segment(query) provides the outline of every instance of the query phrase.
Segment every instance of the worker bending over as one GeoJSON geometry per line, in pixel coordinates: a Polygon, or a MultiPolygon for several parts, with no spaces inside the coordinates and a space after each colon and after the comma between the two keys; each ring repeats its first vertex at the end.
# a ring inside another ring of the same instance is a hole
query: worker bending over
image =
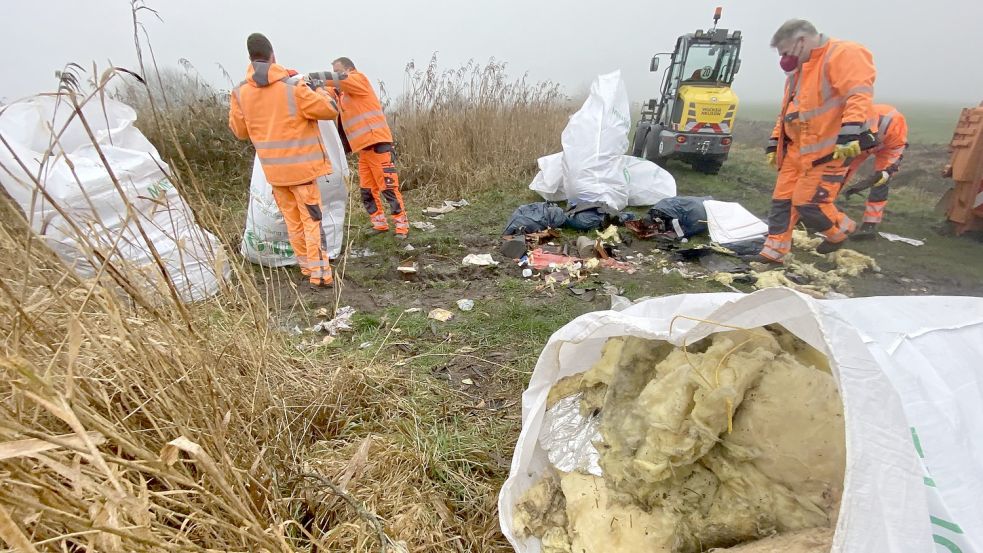
{"type": "Polygon", "coordinates": [[[876,120],[871,120],[875,73],[871,52],[857,43],[828,38],[820,33],[806,20],[789,20],[778,29],[770,43],[781,54],[780,65],[787,74],[782,110],[766,152],[768,161],[779,170],[769,218],[769,234],[760,255],[762,261],[782,263],[791,248],[792,229],[798,220],[802,220],[808,229],[823,236],[824,240],[816,249],[822,254],[839,249],[856,227],[855,223],[835,206],[834,201],[847,176],[850,160],[875,144],[876,120]]]}
{"type": "MultiPolygon", "coordinates": [[[[876,227],[882,221],[889,191],[889,181],[899,170],[903,154],[908,145],[907,140],[908,127],[904,116],[895,107],[885,104],[877,104],[872,107],[877,120],[877,143],[875,147],[862,153],[851,161],[845,183],[849,183],[860,167],[869,157],[874,156],[874,174],[867,181],[873,181],[867,197],[862,224],[852,239],[868,239],[876,237],[876,227]]],[[[854,194],[859,193],[870,183],[859,183],[853,187],[847,188],[844,193],[847,198],[854,194]]]]}
{"type": "Polygon", "coordinates": [[[332,88],[340,106],[342,127],[352,151],[358,152],[360,190],[362,202],[370,217],[373,233],[386,233],[389,229],[382,199],[388,204],[393,219],[396,239],[405,239],[410,228],[399,186],[392,135],[380,102],[367,77],[356,69],[351,59],[342,56],[333,62],[333,72],[327,75],[327,86],[332,88]]]}
{"type": "Polygon", "coordinates": [[[284,217],[290,242],[302,273],[309,276],[311,285],[329,286],[333,279],[322,226],[321,199],[318,181],[332,172],[329,157],[323,145],[317,121],[335,119],[338,114],[335,103],[325,91],[315,92],[301,79],[289,75],[287,69],[276,63],[272,45],[264,35],[255,33],[248,37],[247,46],[250,62],[245,80],[233,89],[230,101],[229,126],[236,137],[252,141],[267,180],[271,185],[274,199],[284,217]]]}

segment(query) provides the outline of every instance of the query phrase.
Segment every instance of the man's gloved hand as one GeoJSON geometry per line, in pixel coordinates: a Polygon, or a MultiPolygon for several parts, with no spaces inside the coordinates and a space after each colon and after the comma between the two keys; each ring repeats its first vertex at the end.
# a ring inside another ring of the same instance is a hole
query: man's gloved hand
{"type": "Polygon", "coordinates": [[[773,168],[777,168],[777,163],[776,152],[766,152],[766,160],[769,166],[773,168]]]}
{"type": "Polygon", "coordinates": [[[890,180],[891,176],[887,171],[879,171],[880,178],[873,184],[873,187],[881,186],[885,184],[890,180]]]}
{"type": "Polygon", "coordinates": [[[836,144],[832,156],[833,160],[847,159],[859,156],[861,152],[860,139],[841,144],[836,144]]]}

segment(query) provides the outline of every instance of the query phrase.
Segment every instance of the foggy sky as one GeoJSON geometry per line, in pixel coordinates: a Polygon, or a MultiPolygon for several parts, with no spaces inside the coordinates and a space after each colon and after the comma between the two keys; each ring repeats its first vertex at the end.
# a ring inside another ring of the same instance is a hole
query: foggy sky
{"type": "MultiPolygon", "coordinates": [[[[339,2],[324,0],[147,0],[160,13],[163,23],[144,12],[143,16],[160,66],[177,66],[178,59],[187,58],[206,79],[224,90],[230,87],[217,65],[225,67],[237,83],[247,66],[244,38],[253,31],[264,32],[273,42],[279,62],[303,72],[330,69],[330,60],[347,55],[375,82],[382,79],[392,94],[403,88],[403,69],[410,59],[423,66],[436,50],[442,67],[449,68],[472,59],[483,62],[492,57],[509,63],[510,74],[560,82],[571,97],[582,93],[594,75],[621,68],[633,102],[655,96],[658,83],[647,67],[652,53],[671,50],[677,35],[710,25],[714,5],[724,6],[721,27],[743,30],[743,63],[734,88],[745,102],[779,102],[784,78],[769,43],[772,32],[788,17],[808,18],[827,35],[861,42],[873,51],[878,70],[876,92],[878,101],[915,101],[977,104],[983,97],[983,34],[970,30],[983,19],[983,2],[976,0],[827,0],[673,0],[470,0],[386,0],[339,2]]],[[[5,58],[5,77],[0,84],[0,98],[10,101],[55,87],[53,72],[71,60],[89,68],[94,60],[101,69],[110,63],[136,69],[129,0],[6,0],[3,4],[0,32],[11,51],[5,58]]]]}

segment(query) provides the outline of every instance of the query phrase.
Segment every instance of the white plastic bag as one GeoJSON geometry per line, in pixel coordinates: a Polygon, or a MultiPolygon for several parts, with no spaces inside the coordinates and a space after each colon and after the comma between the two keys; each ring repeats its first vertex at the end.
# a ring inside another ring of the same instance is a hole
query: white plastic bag
{"type": "Polygon", "coordinates": [[[676,196],[676,183],[674,177],[667,171],[655,163],[648,160],[626,155],[622,155],[622,174],[628,190],[628,206],[650,206],[665,198],[676,196]]]}
{"type": "Polygon", "coordinates": [[[768,231],[768,225],[751,213],[738,203],[707,200],[702,203],[706,211],[710,237],[714,242],[725,244],[763,237],[768,231]]]}
{"type": "Polygon", "coordinates": [[[217,239],[197,225],[193,214],[168,178],[167,167],[152,144],[135,128],[136,112],[129,106],[109,98],[94,98],[83,106],[81,111],[118,182],[118,189],[70,102],[51,96],[38,96],[6,106],[0,116],[0,133],[11,148],[0,145],[0,183],[20,206],[34,228],[72,269],[84,277],[94,276],[99,260],[88,257],[86,242],[130,277],[131,282],[169,295],[154,253],[158,256],[182,301],[202,300],[218,292],[221,278],[216,271],[227,272],[225,253],[217,239]],[[65,129],[55,145],[50,129],[65,129]],[[47,198],[42,195],[31,176],[38,176],[47,198]],[[26,173],[16,158],[26,165],[26,173]]]}
{"type": "Polygon", "coordinates": [[[602,202],[619,211],[628,206],[628,188],[621,170],[621,157],[627,149],[630,120],[628,96],[619,70],[597,77],[592,84],[589,96],[581,108],[570,119],[562,134],[564,187],[568,201],[572,204],[584,202],[602,202]]]}
{"type": "Polygon", "coordinates": [[[538,193],[547,201],[552,201],[556,202],[566,200],[566,194],[563,184],[563,153],[560,152],[538,158],[537,163],[540,170],[528,188],[538,193]]]}
{"type": "Polygon", "coordinates": [[[832,553],[875,552],[898,553],[937,551],[983,552],[983,434],[983,375],[978,368],[983,355],[983,298],[893,297],[818,301],[786,289],[769,289],[750,294],[708,294],[680,295],[646,300],[619,311],[589,312],[563,327],[552,336],[541,355],[522,400],[522,426],[508,478],[498,498],[502,530],[518,553],[540,553],[539,539],[519,540],[512,531],[513,507],[525,491],[541,478],[549,462],[539,438],[544,426],[545,405],[550,387],[561,378],[587,370],[599,359],[604,340],[618,335],[669,341],[674,344],[691,343],[725,328],[693,320],[693,317],[748,329],[776,322],[828,356],[844,404],[847,456],[843,495],[832,553]]]}
{"type": "MultiPolygon", "coordinates": [[[[271,185],[267,181],[257,156],[254,163],[250,186],[250,196],[247,210],[245,227],[240,249],[243,256],[251,262],[271,267],[287,266],[296,264],[293,250],[289,242],[285,221],[273,197],[271,185]]],[[[334,121],[319,121],[323,142],[328,152],[333,171],[330,175],[318,179],[322,206],[322,226],[328,245],[328,254],[331,259],[337,258],[343,248],[345,212],[348,195],[345,179],[349,171],[342,144],[334,121]]]]}

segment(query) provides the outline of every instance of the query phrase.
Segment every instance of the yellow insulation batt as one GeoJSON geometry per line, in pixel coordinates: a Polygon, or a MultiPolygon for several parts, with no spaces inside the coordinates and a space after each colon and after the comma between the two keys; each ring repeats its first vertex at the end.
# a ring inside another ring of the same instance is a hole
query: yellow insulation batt
{"type": "Polygon", "coordinates": [[[599,454],[603,477],[553,471],[529,491],[517,505],[515,526],[520,536],[537,536],[549,542],[543,551],[584,553],[635,552],[697,553],[715,547],[729,547],[812,528],[832,528],[841,498],[845,458],[844,425],[841,402],[825,356],[780,328],[721,332],[684,349],[661,342],[628,337],[608,339],[599,361],[585,373],[557,383],[550,403],[579,393],[582,413],[600,413],[599,454]]]}

